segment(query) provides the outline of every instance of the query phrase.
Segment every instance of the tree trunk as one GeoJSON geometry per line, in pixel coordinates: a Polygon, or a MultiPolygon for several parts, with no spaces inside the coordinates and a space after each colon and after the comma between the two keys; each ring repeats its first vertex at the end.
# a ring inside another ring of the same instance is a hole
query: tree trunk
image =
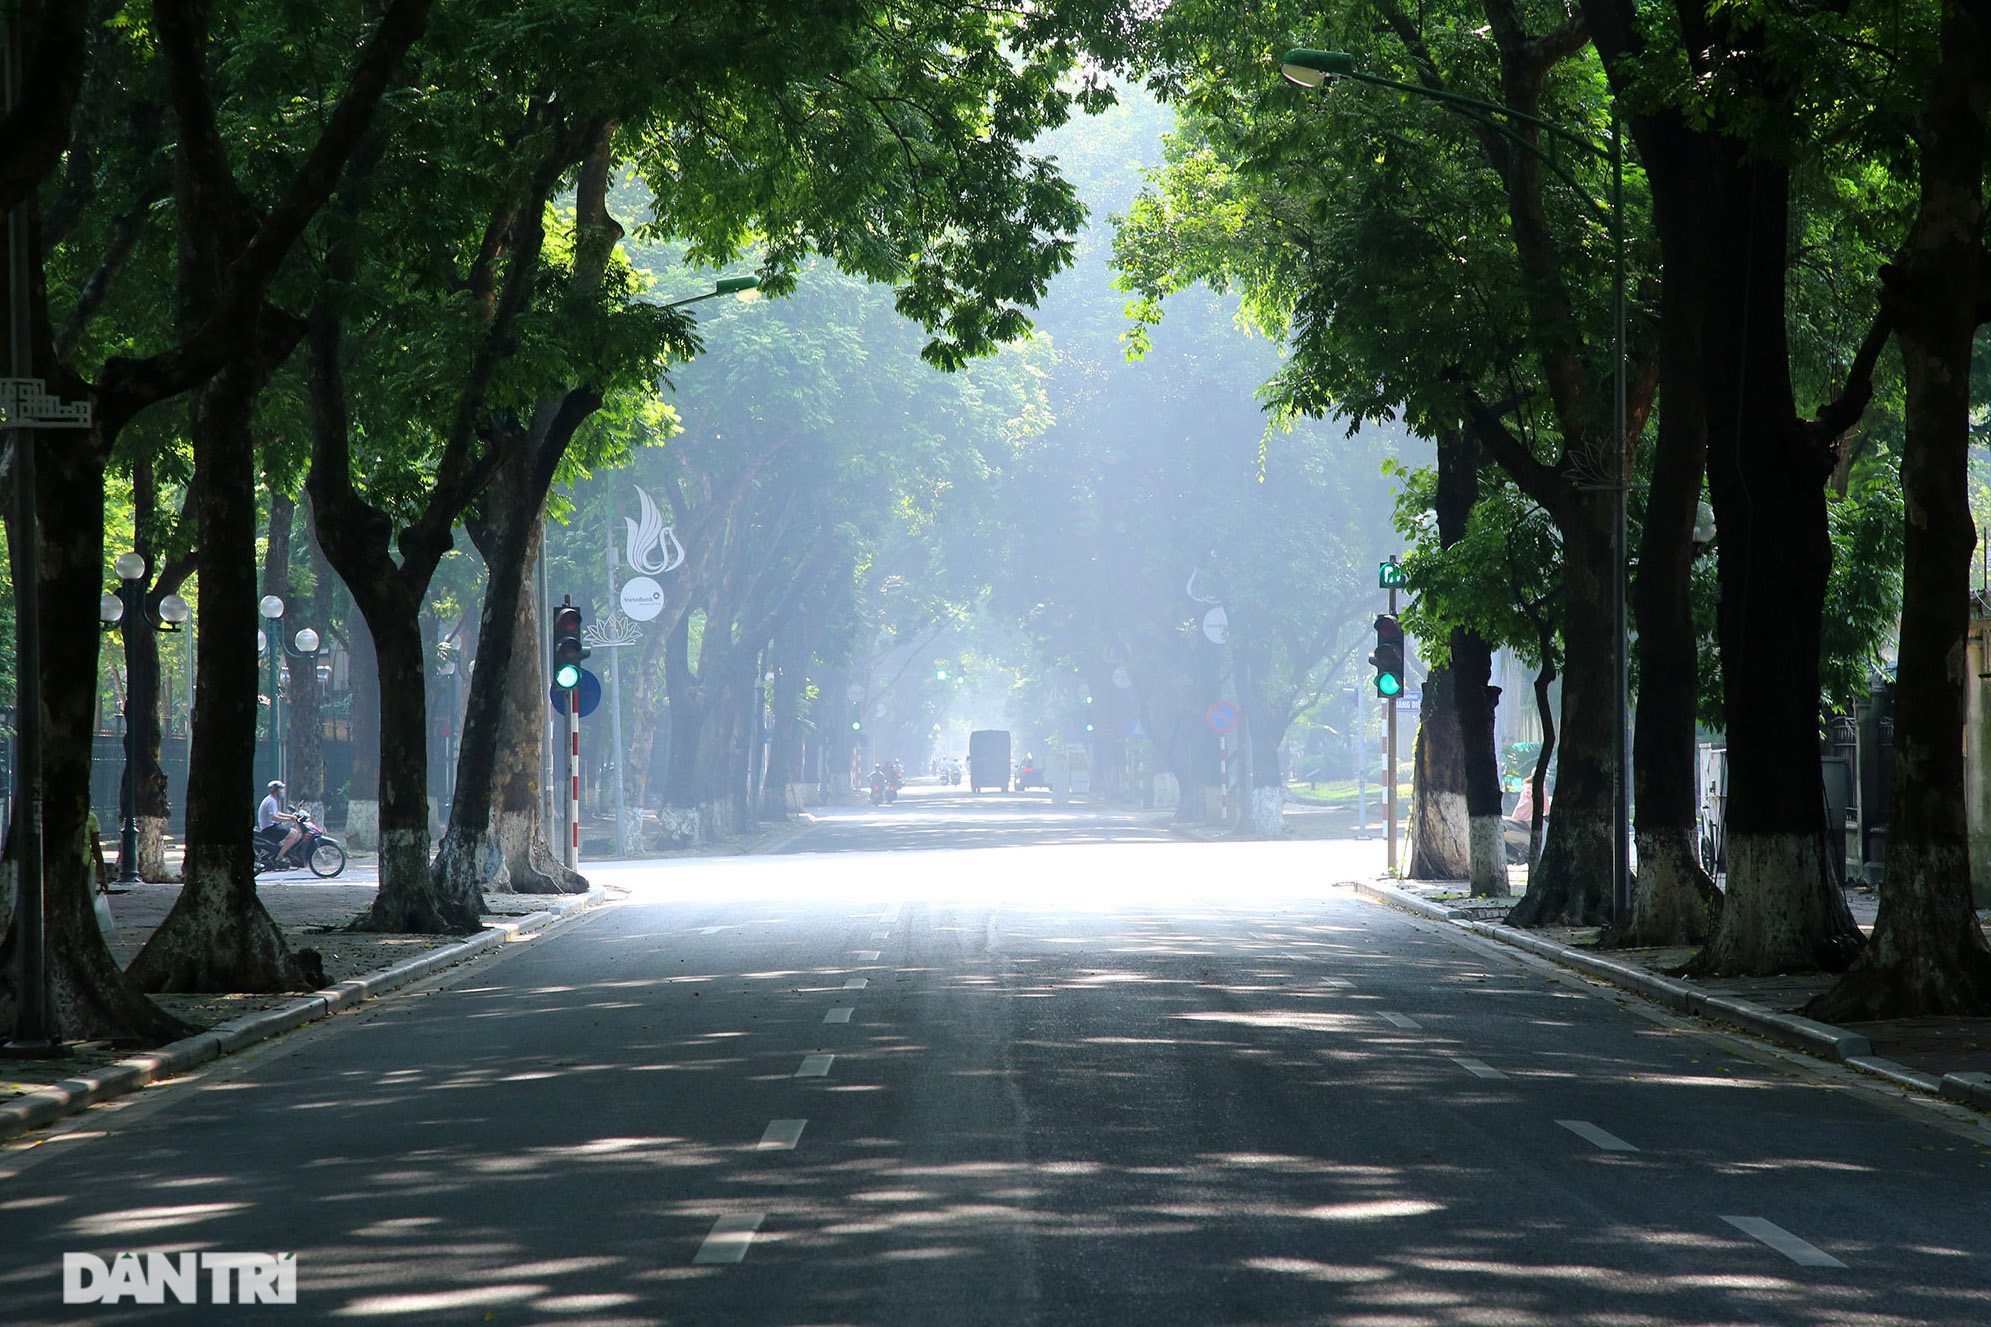
{"type": "MultiPolygon", "coordinates": [[[[1831,555],[1823,488],[1830,466],[1796,417],[1784,327],[1788,178],[1783,167],[1754,156],[1721,172],[1724,203],[1711,222],[1734,230],[1709,236],[1702,370],[1707,404],[1709,489],[1719,529],[1719,636],[1727,720],[1729,773],[1726,831],[1729,888],[1720,919],[1698,965],[1707,973],[1732,975],[1844,969],[1862,944],[1827,855],[1820,757],[1819,676],[1820,625],[1831,555]]],[[[1742,144],[1723,143],[1726,153],[1740,156],[1742,144]]]]}
{"type": "Polygon", "coordinates": [[[421,622],[424,593],[435,562],[426,554],[418,561],[405,555],[399,564],[389,554],[393,523],[354,492],[341,357],[342,332],[336,310],[322,306],[310,316],[308,373],[314,452],[307,490],[316,511],[321,547],[349,590],[372,641],[379,697],[378,834],[380,888],[370,909],[353,923],[353,929],[397,933],[465,933],[482,928],[480,899],[439,894],[429,876],[427,673],[421,622]]]}
{"type": "Polygon", "coordinates": [[[1611,644],[1616,628],[1611,616],[1608,578],[1619,573],[1610,554],[1614,496],[1606,492],[1579,491],[1570,496],[1570,512],[1557,518],[1563,534],[1563,639],[1568,643],[1563,672],[1562,713],[1563,737],[1554,810],[1539,861],[1531,872],[1528,890],[1508,919],[1519,926],[1596,926],[1610,921],[1613,850],[1613,753],[1619,716],[1614,711],[1611,644]]]}
{"type": "Polygon", "coordinates": [[[1469,820],[1471,894],[1475,897],[1503,897],[1510,894],[1503,826],[1503,809],[1495,731],[1495,718],[1500,689],[1491,685],[1492,650],[1477,632],[1455,631],[1451,639],[1452,680],[1464,771],[1464,809],[1469,820]]]}
{"type": "Polygon", "coordinates": [[[364,851],[376,851],[379,845],[381,691],[379,669],[371,632],[356,602],[347,623],[349,637],[348,680],[351,695],[350,747],[353,761],[346,791],[347,803],[346,829],[348,846],[364,851]]]}
{"type": "MultiPolygon", "coordinates": [[[[1656,189],[1656,220],[1665,270],[1661,307],[1661,389],[1664,408],[1660,415],[1633,602],[1638,633],[1639,683],[1634,732],[1634,783],[1638,872],[1631,918],[1613,931],[1605,943],[1632,946],[1700,945],[1709,939],[1723,899],[1697,857],[1696,717],[1699,696],[1698,643],[1690,591],[1694,549],[1693,530],[1706,460],[1707,421],[1700,369],[1704,315],[1696,282],[1704,264],[1710,196],[1697,188],[1656,189]]],[[[1668,162],[1654,171],[1663,180],[1680,167],[1668,162]]]]}
{"type": "Polygon", "coordinates": [[[1887,276],[1904,372],[1906,429],[1901,478],[1907,510],[1902,619],[1896,686],[1894,769],[1886,875],[1872,942],[1835,986],[1812,1002],[1814,1016],[1852,1020],[1991,1014],[1991,953],[1975,914],[1970,881],[1963,740],[1973,524],[1968,505],[1972,351],[1984,271],[1982,176],[1987,102],[1991,102],[1991,4],[1981,0],[1945,0],[1940,55],[1922,135],[1921,206],[1901,256],[1887,276]]]}
{"type": "Polygon", "coordinates": [[[1543,737],[1535,766],[1529,778],[1532,808],[1529,826],[1527,861],[1531,879],[1541,859],[1545,840],[1547,813],[1547,775],[1553,764],[1557,746],[1557,728],[1555,710],[1551,700],[1551,689],[1557,676],[1553,640],[1548,632],[1543,632],[1541,647],[1542,664],[1535,675],[1534,688],[1538,717],[1543,737]]]}
{"type": "MultiPolygon", "coordinates": [[[[1454,765],[1445,785],[1456,842],[1444,879],[1468,878],[1474,897],[1503,897],[1510,893],[1502,831],[1498,755],[1495,749],[1494,720],[1498,691],[1491,688],[1491,649],[1476,632],[1455,628],[1449,642],[1450,665],[1441,684],[1435,675],[1425,694],[1438,697],[1439,707],[1428,706],[1419,730],[1419,761],[1423,760],[1426,729],[1436,726],[1442,731],[1433,735],[1449,746],[1454,765]]],[[[1479,491],[1480,446],[1477,436],[1463,428],[1443,431],[1437,439],[1437,484],[1434,506],[1441,548],[1450,549],[1466,536],[1479,491]]]]}
{"type": "Polygon", "coordinates": [[[1465,760],[1454,701],[1453,671],[1448,667],[1431,669],[1423,688],[1423,708],[1414,752],[1408,878],[1420,880],[1455,881],[1471,877],[1470,830],[1465,797],[1465,760]]]}
{"type": "MultiPolygon", "coordinates": [[[[135,784],[136,790],[137,876],[144,881],[169,880],[164,844],[170,809],[166,776],[163,769],[163,737],[160,703],[161,662],[159,632],[154,623],[158,600],[173,590],[154,582],[142,596],[143,610],[131,615],[127,715],[131,736],[131,751],[136,757],[135,784]]],[[[155,559],[157,511],[157,492],[150,455],[134,460],[134,550],[146,558],[148,577],[155,578],[161,573],[155,559]]]]}
{"type": "Polygon", "coordinates": [[[527,893],[586,892],[587,879],[555,862],[539,831],[541,734],[550,712],[540,684],[538,625],[526,587],[540,551],[540,519],[554,466],[577,428],[600,402],[592,394],[574,393],[580,399],[547,408],[485,490],[469,530],[486,564],[486,593],[479,624],[479,647],[465,714],[456,775],[457,792],[450,825],[433,865],[439,890],[468,893],[486,888],[527,893]]]}
{"type": "MultiPolygon", "coordinates": [[[[45,950],[51,1035],[58,1040],[99,1039],[121,1045],[159,1044],[193,1030],[154,1004],[121,972],[94,917],[95,884],[86,838],[93,723],[102,632],[91,612],[40,613],[43,750],[43,841],[45,950]]],[[[55,440],[62,436],[40,433],[36,448],[39,550],[41,557],[38,602],[44,605],[90,604],[103,590],[104,463],[114,441],[100,415],[98,430],[83,446],[55,440]]],[[[18,937],[11,925],[0,951],[0,1026],[14,1027],[18,937]]],[[[19,532],[10,530],[10,552],[18,558],[19,532]]],[[[16,561],[15,587],[23,586],[16,561]]]]}
{"type": "Polygon", "coordinates": [[[275,363],[236,362],[226,367],[196,395],[193,411],[194,495],[203,559],[198,646],[198,684],[188,783],[188,838],[180,896],[127,970],[131,980],[147,991],[273,992],[322,988],[326,979],[315,951],[292,952],[257,894],[252,833],[259,660],[241,644],[257,630],[255,442],[249,425],[254,402],[275,363]]]}

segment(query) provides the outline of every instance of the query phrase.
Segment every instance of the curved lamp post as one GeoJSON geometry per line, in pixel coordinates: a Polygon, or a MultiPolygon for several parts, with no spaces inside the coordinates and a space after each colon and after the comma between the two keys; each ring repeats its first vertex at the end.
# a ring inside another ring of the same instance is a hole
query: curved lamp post
{"type": "MultiPolygon", "coordinates": [[[[100,625],[104,631],[119,630],[125,659],[123,810],[121,818],[118,884],[139,883],[136,808],[138,763],[135,718],[152,699],[136,695],[136,673],[133,667],[131,626],[143,610],[143,588],[149,569],[146,556],[130,550],[115,558],[114,569],[120,583],[118,591],[104,593],[100,599],[100,625]]],[[[168,594],[161,600],[151,621],[157,631],[177,632],[190,616],[188,603],[178,594],[168,594]]]]}
{"type": "Polygon", "coordinates": [[[1593,208],[1608,213],[1612,242],[1614,274],[1613,337],[1613,464],[1598,485],[1614,492],[1613,553],[1616,569],[1611,584],[1616,765],[1613,804],[1613,905],[1616,918],[1624,919],[1630,911],[1630,770],[1628,606],[1628,502],[1630,463],[1627,432],[1626,267],[1624,252],[1622,139],[1614,112],[1610,137],[1604,144],[1545,119],[1492,101],[1362,72],[1350,53],[1294,48],[1281,57],[1280,74],[1288,82],[1306,89],[1324,88],[1338,78],[1388,88],[1432,100],[1496,132],[1544,164],[1593,208]],[[1609,163],[1612,183],[1608,204],[1602,204],[1576,179],[1553,149],[1560,142],[1609,163]],[[1516,131],[1516,123],[1539,130],[1547,138],[1547,148],[1516,131]]]}

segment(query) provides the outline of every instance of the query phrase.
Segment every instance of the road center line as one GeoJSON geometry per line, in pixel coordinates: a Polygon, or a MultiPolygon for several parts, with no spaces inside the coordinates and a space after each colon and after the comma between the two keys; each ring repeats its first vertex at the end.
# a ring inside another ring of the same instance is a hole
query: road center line
{"type": "Polygon", "coordinates": [[[831,1054],[811,1054],[804,1057],[800,1066],[793,1076],[798,1078],[803,1077],[824,1077],[828,1075],[835,1056],[831,1054]]]}
{"type": "Polygon", "coordinates": [[[826,1012],[823,1022],[827,1024],[844,1023],[850,1023],[854,1007],[834,1007],[826,1012]]]}
{"type": "Polygon", "coordinates": [[[1399,1029],[1412,1030],[1421,1030],[1421,1024],[1414,1019],[1404,1015],[1391,1012],[1384,1012],[1378,1015],[1399,1029]]]}
{"type": "Polygon", "coordinates": [[[1506,1079],[1508,1075],[1477,1059],[1461,1057],[1449,1057],[1458,1065],[1477,1077],[1485,1079],[1506,1079]]]}
{"type": "Polygon", "coordinates": [[[851,977],[845,982],[843,989],[850,990],[861,990],[868,988],[868,979],[863,977],[851,977]]]}
{"type": "Polygon", "coordinates": [[[1603,1150],[1612,1151],[1634,1152],[1639,1150],[1635,1146],[1589,1122],[1577,1120],[1557,1120],[1556,1123],[1603,1150]]]}
{"type": "Polygon", "coordinates": [[[856,958],[861,962],[876,962],[880,959],[881,951],[875,950],[854,951],[856,958]]]}
{"type": "Polygon", "coordinates": [[[720,926],[708,926],[700,929],[699,934],[704,935],[711,935],[717,933],[724,928],[720,926]]]}
{"type": "Polygon", "coordinates": [[[1760,1217],[1723,1215],[1720,1219],[1802,1266],[1844,1268],[1846,1264],[1771,1222],[1760,1217]]]}
{"type": "Polygon", "coordinates": [[[766,1213],[736,1213],[720,1216],[700,1246],[693,1260],[693,1264],[736,1264],[742,1262],[754,1236],[765,1219],[766,1213]]]}
{"type": "Polygon", "coordinates": [[[805,1119],[776,1119],[769,1123],[757,1146],[757,1150],[795,1150],[807,1122],[805,1119]]]}

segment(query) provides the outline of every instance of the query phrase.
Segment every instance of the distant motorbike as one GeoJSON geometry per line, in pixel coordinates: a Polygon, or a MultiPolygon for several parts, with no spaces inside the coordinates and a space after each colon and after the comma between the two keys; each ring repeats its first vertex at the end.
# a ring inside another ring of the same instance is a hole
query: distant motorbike
{"type": "Polygon", "coordinates": [[[874,769],[870,777],[870,799],[872,806],[880,805],[889,799],[890,793],[887,776],[882,769],[874,769]]]}
{"type": "Polygon", "coordinates": [[[885,802],[894,802],[903,783],[903,772],[898,762],[894,761],[885,768],[885,802]]]}
{"type": "Polygon", "coordinates": [[[961,783],[962,773],[958,763],[949,763],[944,772],[944,778],[947,785],[957,786],[961,783]]]}
{"type": "MultiPolygon", "coordinates": [[[[300,813],[297,825],[303,834],[289,855],[320,878],[335,878],[344,870],[347,858],[343,847],[305,814],[300,813]]],[[[257,836],[255,873],[297,869],[288,862],[279,865],[276,856],[282,839],[272,840],[257,836]]]]}

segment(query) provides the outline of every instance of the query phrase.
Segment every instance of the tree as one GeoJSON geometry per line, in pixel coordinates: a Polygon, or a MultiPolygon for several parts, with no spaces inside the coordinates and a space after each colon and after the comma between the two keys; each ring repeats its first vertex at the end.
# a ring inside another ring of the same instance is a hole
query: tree
{"type": "MultiPolygon", "coordinates": [[[[161,58],[147,75],[162,80],[179,122],[181,149],[190,159],[177,196],[185,201],[198,173],[209,204],[225,204],[243,242],[226,253],[219,273],[204,271],[212,295],[205,316],[188,318],[176,335],[161,333],[153,304],[152,348],[121,339],[106,346],[64,337],[77,351],[59,359],[46,303],[35,302],[36,360],[54,390],[67,399],[87,396],[93,406],[93,430],[76,446],[49,450],[37,476],[44,554],[37,592],[43,602],[85,601],[101,587],[105,468],[123,429],[141,410],[183,393],[260,347],[260,314],[283,261],[330,191],[405,53],[426,23],[428,0],[392,0],[376,24],[362,25],[337,12],[325,20],[347,34],[367,33],[344,84],[311,125],[318,133],[294,155],[274,153],[263,161],[278,175],[266,207],[245,219],[246,197],[227,172],[213,121],[205,4],[161,3],[153,7],[161,58]]],[[[70,615],[49,615],[43,635],[45,838],[55,849],[47,854],[48,953],[57,1034],[154,1041],[176,1035],[184,1026],[144,999],[112,960],[95,923],[81,844],[88,810],[89,736],[100,634],[93,623],[70,615]]],[[[242,780],[243,798],[233,810],[239,852],[218,860],[226,873],[247,872],[246,758],[227,777],[242,780]]],[[[113,279],[130,247],[126,236],[115,226],[94,269],[113,279]]],[[[190,913],[213,905],[231,891],[184,891],[180,904],[190,913]]],[[[172,218],[189,235],[215,219],[182,206],[172,218]]],[[[103,306],[87,284],[76,296],[71,321],[103,306]]],[[[115,181],[145,192],[147,171],[120,177],[93,175],[90,185],[115,181]]],[[[42,273],[59,268],[58,256],[42,250],[42,273]]],[[[121,51],[127,34],[98,34],[121,51]]],[[[108,125],[98,149],[116,143],[108,125]]],[[[0,966],[11,972],[7,948],[0,948],[0,966]]]]}
{"type": "MultiPolygon", "coordinates": [[[[1556,750],[1556,721],[1549,694],[1561,653],[1560,594],[1562,547],[1554,521],[1512,483],[1472,483],[1480,494],[1456,525],[1446,514],[1462,507],[1466,482],[1446,461],[1447,451],[1467,440],[1441,440],[1439,469],[1408,474],[1397,505],[1397,527],[1412,543],[1403,565],[1412,600],[1402,617],[1441,663],[1486,695],[1492,649],[1508,649],[1537,669],[1536,704],[1545,739],[1531,783],[1536,816],[1531,828],[1530,867],[1538,861],[1547,772],[1556,750]]],[[[1497,759],[1492,729],[1493,696],[1486,696],[1483,716],[1461,713],[1459,723],[1465,759],[1481,765],[1477,772],[1467,768],[1473,891],[1483,897],[1508,893],[1497,759]]]]}
{"type": "Polygon", "coordinates": [[[1983,189],[1987,110],[1991,108],[1991,5],[1979,0],[1943,0],[1926,112],[1919,127],[1920,195],[1916,217],[1896,259],[1883,273],[1903,366],[1906,408],[1902,484],[1907,504],[1903,608],[1895,719],[1896,765],[1885,881],[1872,941],[1836,986],[1814,1001],[1810,1011],[1835,1020],[1985,1013],[1991,1009],[1991,956],[1971,900],[1962,740],[1970,562],[1976,539],[1968,505],[1967,462],[1971,409],[1971,361],[1986,277],[1983,189]]]}
{"type": "MultiPolygon", "coordinates": [[[[1611,713],[1611,427],[1606,289],[1584,274],[1610,269],[1594,158],[1562,156],[1557,174],[1537,154],[1554,148],[1535,120],[1517,119],[1509,136],[1488,117],[1456,116],[1377,90],[1309,105],[1265,74],[1245,79],[1288,34],[1234,22],[1211,7],[1174,5],[1155,47],[1170,93],[1194,113],[1193,131],[1121,247],[1131,283],[1151,297],[1195,278],[1237,286],[1260,323],[1287,338],[1293,352],[1267,391],[1284,409],[1378,419],[1400,412],[1421,433],[1466,430],[1556,522],[1565,546],[1562,593],[1569,646],[1563,696],[1566,725],[1556,817],[1545,856],[1514,921],[1599,921],[1607,908],[1617,718],[1611,713]]],[[[1473,92],[1586,137],[1603,116],[1595,80],[1581,63],[1583,29],[1571,22],[1531,35],[1511,5],[1473,7],[1487,27],[1468,33],[1463,12],[1413,18],[1390,5],[1380,11],[1402,54],[1369,62],[1378,73],[1440,93],[1473,92]]],[[[1628,434],[1639,437],[1652,398],[1635,308],[1628,434]]],[[[1369,29],[1322,14],[1316,29],[1366,42],[1369,29]]]]}
{"type": "MultiPolygon", "coordinates": [[[[1809,420],[1798,416],[1788,320],[1793,162],[1815,154],[1828,108],[1846,104],[1836,82],[1845,72],[1799,36],[1812,15],[1770,20],[1691,0],[1672,5],[1667,23],[1650,23],[1626,0],[1585,0],[1582,10],[1644,163],[1665,275],[1660,372],[1666,399],[1655,489],[1642,556],[1641,626],[1658,638],[1679,630],[1684,569],[1692,563],[1690,499],[1703,454],[1719,537],[1719,641],[1728,719],[1729,785],[1726,834],[1730,889],[1700,966],[1713,973],[1757,973],[1846,966],[1862,942],[1825,859],[1817,708],[1821,612],[1830,562],[1824,492],[1838,442],[1864,410],[1887,325],[1883,317],[1858,344],[1836,398],[1809,420]],[[1652,69],[1682,69],[1653,87],[1652,69]]],[[[1681,862],[1692,809],[1670,777],[1640,829],[1658,864],[1681,862]]],[[[1691,768],[1691,735],[1676,712],[1639,754],[1657,776],[1691,768]]],[[[1678,652],[1645,656],[1653,685],[1678,687],[1684,674],[1678,652]]]]}

